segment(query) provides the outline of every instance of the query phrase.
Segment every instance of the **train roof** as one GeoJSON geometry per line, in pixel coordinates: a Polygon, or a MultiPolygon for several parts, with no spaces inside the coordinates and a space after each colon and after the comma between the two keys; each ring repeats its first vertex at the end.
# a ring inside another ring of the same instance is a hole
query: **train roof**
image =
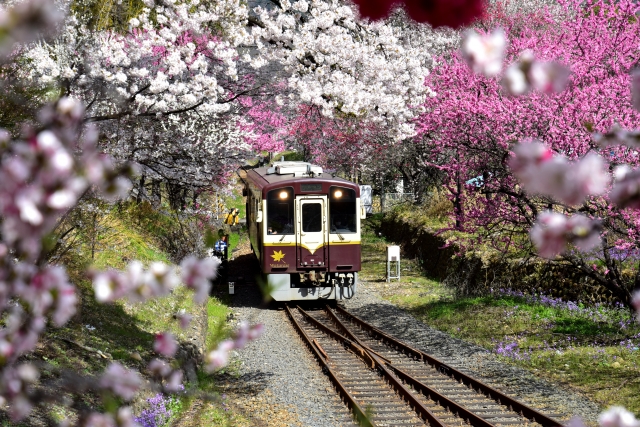
{"type": "Polygon", "coordinates": [[[342,178],[332,176],[325,172],[323,172],[321,167],[304,162],[275,162],[273,166],[269,166],[250,169],[246,169],[246,178],[255,184],[266,196],[266,192],[284,185],[292,185],[298,183],[307,183],[314,182],[335,184],[353,188],[357,193],[359,198],[359,188],[357,184],[342,178]]]}

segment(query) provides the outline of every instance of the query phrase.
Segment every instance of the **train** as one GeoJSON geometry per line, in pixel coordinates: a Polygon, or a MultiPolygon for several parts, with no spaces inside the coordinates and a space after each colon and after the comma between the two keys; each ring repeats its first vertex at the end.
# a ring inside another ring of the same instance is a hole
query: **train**
{"type": "Polygon", "coordinates": [[[270,296],[277,301],[312,300],[341,300],[351,298],[355,295],[361,263],[361,220],[366,217],[365,209],[360,203],[360,190],[357,184],[324,172],[322,167],[307,162],[289,161],[278,161],[271,165],[244,170],[244,188],[243,193],[246,197],[246,223],[251,246],[259,262],[263,281],[270,296]]]}

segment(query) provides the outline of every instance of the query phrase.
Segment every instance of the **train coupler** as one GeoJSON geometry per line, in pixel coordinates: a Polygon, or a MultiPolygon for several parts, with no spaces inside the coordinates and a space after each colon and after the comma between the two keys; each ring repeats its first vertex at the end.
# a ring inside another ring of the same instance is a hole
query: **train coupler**
{"type": "Polygon", "coordinates": [[[326,281],[326,272],[322,271],[317,272],[314,270],[313,270],[303,273],[299,273],[300,275],[300,281],[303,282],[322,283],[326,281]]]}

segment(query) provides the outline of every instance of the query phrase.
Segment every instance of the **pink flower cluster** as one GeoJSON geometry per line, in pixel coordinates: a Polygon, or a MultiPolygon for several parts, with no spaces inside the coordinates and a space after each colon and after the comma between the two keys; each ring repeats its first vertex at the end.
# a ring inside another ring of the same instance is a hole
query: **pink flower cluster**
{"type": "Polygon", "coordinates": [[[588,195],[601,195],[605,193],[610,183],[610,176],[607,165],[599,155],[591,152],[579,160],[571,162],[566,157],[554,153],[539,141],[517,144],[513,150],[514,155],[509,162],[511,169],[522,185],[525,190],[533,194],[541,194],[548,195],[570,206],[582,204],[588,195]]]}
{"type": "Polygon", "coordinates": [[[171,357],[175,354],[178,348],[178,344],[175,338],[172,333],[166,332],[156,334],[154,342],[154,351],[164,356],[171,357]]]}
{"type": "Polygon", "coordinates": [[[232,339],[222,341],[217,347],[216,349],[207,354],[205,358],[206,368],[209,371],[213,371],[222,367],[226,366],[229,360],[229,354],[231,350],[244,348],[249,341],[257,339],[264,331],[264,324],[257,324],[250,327],[247,322],[241,322],[237,331],[232,339]]]}
{"type": "Polygon", "coordinates": [[[486,1],[482,0],[450,0],[354,0],[358,7],[362,16],[368,18],[375,20],[386,18],[394,7],[403,6],[411,18],[418,22],[430,24],[434,28],[445,26],[456,28],[469,24],[483,15],[486,1]]]}
{"type": "Polygon", "coordinates": [[[84,192],[92,185],[109,192],[108,196],[119,197],[125,195],[130,187],[129,183],[114,166],[108,157],[99,154],[96,144],[98,134],[88,131],[79,148],[77,142],[82,131],[83,106],[72,98],[62,98],[53,105],[47,107],[40,112],[40,118],[43,128],[39,131],[27,131],[24,139],[8,142],[8,132],[1,132],[7,149],[0,164],[0,180],[3,184],[0,193],[0,215],[3,219],[2,226],[3,240],[21,256],[34,261],[42,250],[42,240],[53,228],[62,214],[75,205],[84,192]],[[74,158],[74,149],[82,149],[81,158],[74,158]]]}

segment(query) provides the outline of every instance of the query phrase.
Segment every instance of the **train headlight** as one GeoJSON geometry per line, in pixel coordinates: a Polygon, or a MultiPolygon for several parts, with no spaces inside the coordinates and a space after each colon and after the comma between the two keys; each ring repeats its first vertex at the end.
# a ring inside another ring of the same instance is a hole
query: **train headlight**
{"type": "Polygon", "coordinates": [[[286,191],[281,191],[279,194],[280,199],[287,199],[288,197],[288,192],[286,191]]]}
{"type": "Polygon", "coordinates": [[[334,193],[334,197],[339,198],[341,198],[343,194],[341,190],[336,190],[334,193]]]}

